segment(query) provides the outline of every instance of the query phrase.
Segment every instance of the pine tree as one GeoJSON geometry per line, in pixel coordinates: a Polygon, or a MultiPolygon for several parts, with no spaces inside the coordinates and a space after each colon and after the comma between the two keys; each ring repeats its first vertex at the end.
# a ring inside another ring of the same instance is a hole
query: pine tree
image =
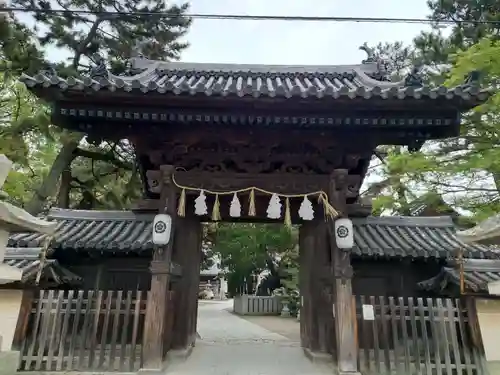
{"type": "MultiPolygon", "coordinates": [[[[82,73],[89,69],[89,59],[96,51],[110,60],[113,67],[123,66],[124,61],[132,55],[136,46],[140,43],[142,55],[151,59],[170,60],[178,59],[182,50],[189,45],[180,39],[185,36],[192,20],[185,16],[189,4],[169,6],[165,0],[149,0],[145,2],[138,0],[60,0],[56,3],[49,0],[12,0],[12,6],[35,10],[31,14],[36,22],[35,34],[41,47],[52,46],[71,53],[71,57],[66,61],[58,63],[56,67],[58,74],[63,76],[82,73]]],[[[110,189],[105,189],[106,201],[119,203],[123,191],[130,191],[132,195],[138,179],[136,170],[123,170],[124,166],[131,165],[126,144],[119,142],[120,146],[105,144],[82,150],[81,145],[84,135],[76,133],[65,132],[59,137],[61,146],[49,171],[30,201],[26,203],[25,209],[34,215],[40,213],[56,194],[60,206],[66,207],[70,205],[71,192],[75,183],[80,201],[75,208],[94,208],[97,200],[93,192],[103,184],[106,177],[112,173],[125,180],[117,193],[110,197],[110,189]],[[72,165],[80,171],[92,169],[91,176],[96,174],[89,160],[99,160],[103,165],[104,170],[97,174],[104,180],[88,179],[83,180],[72,171],[72,165]],[[124,150],[119,154],[115,153],[117,149],[124,150]],[[80,162],[73,163],[78,156],[80,162]]]]}

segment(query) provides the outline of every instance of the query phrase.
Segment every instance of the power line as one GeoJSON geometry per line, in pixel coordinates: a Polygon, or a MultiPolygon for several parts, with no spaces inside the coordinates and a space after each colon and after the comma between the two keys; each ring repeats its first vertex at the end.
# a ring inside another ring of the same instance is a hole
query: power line
{"type": "MultiPolygon", "coordinates": [[[[344,22],[367,23],[395,23],[418,24],[449,25],[455,25],[456,21],[446,20],[435,21],[428,19],[415,18],[355,17],[332,17],[310,16],[278,16],[256,15],[218,14],[180,14],[179,16],[193,19],[216,20],[243,20],[266,21],[325,22],[344,22]]],[[[177,15],[170,12],[129,12],[109,11],[97,12],[86,10],[41,9],[29,8],[1,7],[0,11],[9,12],[48,14],[63,14],[67,13],[74,14],[85,14],[97,16],[136,16],[140,17],[153,16],[176,17],[177,15]]],[[[500,21],[475,20],[469,21],[461,21],[462,24],[488,24],[500,26],[500,21]]]]}

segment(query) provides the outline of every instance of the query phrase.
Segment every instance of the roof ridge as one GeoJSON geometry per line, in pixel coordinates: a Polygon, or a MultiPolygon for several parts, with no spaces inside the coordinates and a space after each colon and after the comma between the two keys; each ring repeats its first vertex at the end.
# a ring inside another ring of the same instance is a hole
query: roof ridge
{"type": "Polygon", "coordinates": [[[143,213],[145,212],[138,213],[131,210],[83,210],[71,209],[51,208],[47,216],[50,219],[54,219],[71,220],[75,219],[86,220],[139,220],[152,219],[155,213],[143,213]]]}
{"type": "Polygon", "coordinates": [[[276,73],[274,74],[287,73],[303,74],[312,73],[316,74],[327,73],[354,73],[355,70],[362,71],[369,73],[376,73],[379,66],[375,63],[336,65],[306,65],[268,64],[247,64],[225,63],[184,62],[169,62],[158,60],[151,60],[138,57],[129,59],[132,67],[136,69],[155,69],[169,71],[190,71],[209,72],[232,73],[244,72],[249,73],[276,73]]]}
{"type": "Polygon", "coordinates": [[[420,217],[410,216],[369,216],[365,218],[356,218],[352,220],[358,223],[385,225],[392,226],[406,226],[445,227],[449,227],[456,228],[451,217],[447,215],[445,216],[424,216],[420,217]]]}

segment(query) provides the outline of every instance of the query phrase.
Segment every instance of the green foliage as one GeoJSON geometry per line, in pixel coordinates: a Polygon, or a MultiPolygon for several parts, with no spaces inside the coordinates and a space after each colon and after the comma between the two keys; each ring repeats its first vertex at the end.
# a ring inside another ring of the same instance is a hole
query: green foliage
{"type": "MultiPolygon", "coordinates": [[[[72,56],[67,66],[74,71],[82,68],[82,57],[98,52],[115,60],[123,60],[130,57],[133,50],[138,43],[142,43],[142,53],[146,56],[153,59],[178,59],[180,51],[186,48],[187,44],[179,41],[186,33],[191,23],[190,19],[184,16],[189,7],[187,3],[169,6],[168,2],[161,0],[142,1],[138,0],[62,0],[57,2],[57,8],[68,11],[55,13],[45,12],[32,13],[33,17],[37,23],[38,40],[43,47],[51,45],[71,51],[72,56]],[[136,12],[161,12],[165,15],[136,16],[136,12]],[[123,14],[108,14],[104,12],[119,12],[123,14]],[[75,13],[74,10],[84,11],[89,13],[75,13]]],[[[37,2],[30,0],[12,0],[12,6],[34,9],[52,10],[55,5],[49,0],[41,0],[37,2]]]]}
{"type": "Polygon", "coordinates": [[[214,246],[214,251],[221,257],[223,267],[227,267],[229,271],[248,274],[260,272],[268,267],[270,262],[279,255],[292,248],[296,242],[296,234],[287,229],[284,225],[274,224],[265,225],[251,224],[226,223],[218,225],[216,238],[214,246]]]}
{"type": "MultiPolygon", "coordinates": [[[[86,142],[83,134],[64,131],[51,125],[49,109],[26,91],[24,87],[14,82],[21,73],[34,74],[49,62],[44,61],[44,49],[48,46],[56,47],[72,54],[68,61],[54,64],[59,75],[64,76],[87,70],[89,66],[88,57],[97,51],[110,59],[112,67],[123,67],[124,60],[130,57],[135,47],[140,47],[138,52],[149,58],[166,60],[179,58],[180,52],[188,46],[179,39],[186,34],[191,20],[184,16],[188,8],[188,4],[170,5],[162,0],[152,0],[145,3],[138,0],[64,0],[57,3],[57,9],[63,9],[67,12],[30,12],[36,22],[35,30],[31,30],[10,14],[0,16],[0,70],[3,74],[0,98],[0,152],[5,153],[16,163],[5,188],[13,201],[24,206],[31,214],[36,214],[54,205],[65,208],[93,209],[97,208],[120,209],[128,208],[141,194],[141,185],[132,146],[124,140],[93,145],[86,142]],[[153,16],[135,16],[134,12],[161,12],[165,14],[153,16]],[[119,15],[109,15],[102,12],[123,12],[119,15]],[[86,13],[74,13],[75,9],[86,13]]],[[[41,10],[51,10],[56,4],[50,1],[12,0],[11,6],[41,10]]]]}
{"type": "MultiPolygon", "coordinates": [[[[419,153],[409,153],[404,147],[385,147],[386,158],[372,174],[377,175],[379,181],[367,191],[376,197],[374,203],[375,213],[390,212],[396,214],[410,214],[417,205],[433,206],[431,212],[448,214],[454,209],[459,212],[469,212],[476,221],[500,211],[500,152],[498,148],[499,132],[499,98],[497,93],[487,103],[464,115],[460,136],[437,142],[427,142],[419,153]]],[[[500,3],[489,0],[433,0],[428,2],[431,13],[430,18],[435,21],[445,20],[454,22],[451,35],[447,37],[437,27],[430,32],[424,32],[415,38],[411,53],[406,58],[423,64],[431,84],[445,84],[451,86],[464,83],[464,77],[474,70],[482,71],[482,85],[497,90],[500,65],[498,57],[498,24],[485,24],[469,23],[465,21],[499,21],[500,3]]],[[[392,51],[392,56],[403,56],[392,51]]],[[[466,219],[466,226],[471,223],[466,219]]]]}
{"type": "Polygon", "coordinates": [[[38,104],[37,99],[27,91],[25,87],[14,80],[5,76],[0,79],[0,153],[4,154],[14,162],[13,168],[3,188],[9,195],[10,199],[16,204],[23,205],[30,197],[33,191],[45,176],[58,151],[58,145],[55,138],[59,130],[51,127],[49,120],[49,113],[47,107],[38,104]]]}
{"type": "Polygon", "coordinates": [[[0,17],[0,72],[7,76],[3,78],[11,78],[17,74],[24,72],[28,74],[33,74],[41,68],[44,58],[43,51],[39,49],[33,37],[33,33],[25,26],[18,22],[10,14],[2,14],[0,17]]]}
{"type": "Polygon", "coordinates": [[[298,235],[296,228],[291,230],[280,224],[244,224],[230,223],[228,224],[218,224],[212,251],[220,257],[222,267],[228,269],[228,284],[235,290],[239,288],[245,280],[249,281],[253,280],[254,276],[267,269],[272,273],[285,279],[290,279],[290,275],[285,272],[292,272],[291,267],[287,267],[288,271],[283,270],[284,263],[290,265],[298,260],[292,255],[296,250],[298,235]]]}

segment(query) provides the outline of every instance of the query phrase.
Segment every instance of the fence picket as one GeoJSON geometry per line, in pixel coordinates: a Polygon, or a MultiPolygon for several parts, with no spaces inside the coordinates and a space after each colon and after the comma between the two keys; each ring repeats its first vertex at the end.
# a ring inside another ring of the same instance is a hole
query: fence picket
{"type": "Polygon", "coordinates": [[[73,323],[72,329],[72,333],[69,339],[70,343],[69,346],[69,350],[67,364],[67,370],[74,370],[75,356],[75,344],[77,341],[78,335],[77,335],[83,301],[84,296],[84,292],[80,290],[77,295],[76,306],[73,323]]]}
{"type": "Polygon", "coordinates": [[[375,369],[377,373],[381,373],[381,368],[380,363],[381,361],[380,354],[379,331],[377,325],[377,321],[378,321],[376,313],[377,312],[376,307],[377,307],[376,300],[374,296],[370,296],[370,303],[374,308],[375,314],[375,318],[371,323],[373,337],[374,355],[375,365],[375,369]]]}
{"type": "Polygon", "coordinates": [[[387,306],[384,295],[379,297],[380,302],[381,320],[383,336],[384,344],[384,361],[387,372],[388,373],[392,372],[391,371],[390,345],[390,338],[388,320],[390,318],[387,311],[387,306]]]}
{"type": "MultiPolygon", "coordinates": [[[[115,306],[113,321],[112,334],[110,350],[109,359],[108,371],[115,371],[115,355],[116,343],[118,339],[118,330],[120,325],[121,307],[122,303],[123,291],[118,291],[116,295],[115,306]]],[[[122,328],[125,329],[125,327],[122,328]]]]}
{"type": "Polygon", "coordinates": [[[25,345],[23,346],[28,347],[28,351],[26,357],[25,365],[27,369],[31,370],[32,365],[33,361],[33,355],[35,352],[35,348],[38,340],[36,340],[40,326],[40,322],[42,314],[42,302],[45,291],[40,291],[39,294],[38,300],[35,299],[36,307],[35,318],[35,322],[32,333],[27,335],[33,338],[31,341],[31,345],[25,345]]]}
{"type": "Polygon", "coordinates": [[[132,305],[132,291],[128,291],[127,294],[125,304],[123,322],[123,326],[121,334],[120,348],[119,371],[124,371],[126,362],[125,363],[126,353],[126,349],[128,341],[128,332],[129,332],[128,328],[129,326],[130,312],[132,305]]]}
{"type": "Polygon", "coordinates": [[[87,291],[40,291],[39,298],[33,301],[28,321],[30,329],[22,340],[21,347],[21,358],[19,364],[19,371],[77,371],[82,372],[109,371],[136,372],[141,364],[142,335],[146,302],[142,297],[141,292],[137,292],[137,299],[132,292],[127,292],[125,301],[123,291],[87,291]]]}
{"type": "Polygon", "coordinates": [[[485,362],[480,339],[477,332],[475,341],[471,339],[472,331],[468,326],[475,320],[467,315],[476,313],[471,307],[463,308],[458,301],[439,298],[414,298],[376,297],[356,296],[357,311],[359,349],[359,368],[362,373],[368,375],[382,374],[449,375],[486,375],[488,371],[484,367],[485,362]],[[370,321],[363,318],[362,307],[368,301],[374,307],[375,319],[370,321]]]}
{"type": "Polygon", "coordinates": [[[390,317],[393,343],[394,347],[394,367],[397,373],[403,373],[400,368],[400,355],[399,338],[397,326],[398,318],[396,310],[396,306],[394,301],[394,297],[389,297],[389,303],[390,317]]]}
{"type": "Polygon", "coordinates": [[[92,369],[94,365],[98,339],[100,317],[102,305],[103,295],[103,291],[99,290],[97,293],[95,304],[94,312],[93,316],[92,331],[90,342],[90,351],[88,361],[88,369],[92,369]]]}
{"type": "Polygon", "coordinates": [[[64,291],[59,291],[57,296],[55,314],[52,320],[52,324],[51,331],[49,339],[49,345],[46,362],[45,370],[48,371],[52,370],[52,363],[54,355],[55,347],[57,344],[58,340],[56,339],[56,335],[59,336],[60,319],[61,311],[63,303],[64,295],[64,291]]]}
{"type": "Polygon", "coordinates": [[[43,369],[42,367],[45,350],[50,324],[52,304],[53,303],[54,291],[50,290],[48,293],[47,299],[42,309],[43,318],[42,325],[42,329],[40,335],[39,345],[37,359],[35,365],[35,370],[41,371],[43,369]]]}
{"type": "Polygon", "coordinates": [[[455,364],[458,374],[462,374],[463,369],[462,364],[460,352],[460,348],[458,343],[457,324],[458,320],[455,316],[456,310],[460,316],[459,310],[454,307],[451,299],[446,299],[445,303],[449,326],[450,340],[453,350],[453,361],[455,364]]]}
{"type": "Polygon", "coordinates": [[[100,352],[98,365],[98,369],[102,369],[105,363],[106,355],[105,357],[106,351],[106,347],[108,336],[109,323],[111,311],[111,306],[113,294],[113,291],[107,291],[107,295],[104,306],[104,320],[103,327],[101,333],[100,352]]]}
{"type": "Polygon", "coordinates": [[[416,310],[415,301],[413,297],[408,297],[408,304],[410,324],[410,333],[413,342],[416,349],[413,354],[415,358],[415,368],[416,374],[421,374],[421,358],[420,354],[422,349],[421,346],[421,339],[420,339],[417,327],[417,319],[415,314],[416,310]]]}
{"type": "MultiPolygon", "coordinates": [[[[142,297],[142,291],[137,291],[135,302],[134,317],[133,323],[132,338],[130,347],[129,360],[129,368],[133,368],[135,363],[136,346],[138,339],[138,334],[140,318],[141,307],[142,297]]],[[[146,301],[150,301],[150,294],[148,291],[146,301]]],[[[141,360],[140,366],[142,366],[142,362],[141,360]]]]}
{"type": "Polygon", "coordinates": [[[89,335],[91,318],[91,311],[94,298],[94,291],[88,291],[88,293],[82,304],[84,308],[84,316],[82,329],[80,332],[80,340],[79,355],[76,359],[76,368],[82,369],[84,365],[87,346],[87,340],[89,335]]]}

